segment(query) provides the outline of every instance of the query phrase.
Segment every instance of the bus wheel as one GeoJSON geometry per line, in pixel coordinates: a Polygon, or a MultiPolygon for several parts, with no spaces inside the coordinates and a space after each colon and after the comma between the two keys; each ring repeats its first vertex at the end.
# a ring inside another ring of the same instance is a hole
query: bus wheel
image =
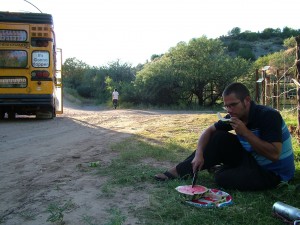
{"type": "Polygon", "coordinates": [[[55,116],[55,107],[51,107],[49,111],[49,119],[53,119],[55,116]]]}
{"type": "Polygon", "coordinates": [[[49,111],[49,119],[53,119],[55,116],[53,115],[55,115],[52,110],[50,113],[49,111]]]}
{"type": "Polygon", "coordinates": [[[54,115],[53,117],[53,111],[40,111],[36,112],[36,118],[39,119],[53,119],[54,115]]]}
{"type": "Polygon", "coordinates": [[[52,112],[53,116],[52,118],[55,118],[56,116],[56,109],[57,108],[53,107],[53,114],[52,112]]]}
{"type": "Polygon", "coordinates": [[[1,111],[0,112],[0,120],[3,120],[5,117],[5,112],[1,111]]]}
{"type": "Polygon", "coordinates": [[[15,119],[16,117],[16,115],[14,111],[9,111],[8,114],[8,119],[15,119]]]}

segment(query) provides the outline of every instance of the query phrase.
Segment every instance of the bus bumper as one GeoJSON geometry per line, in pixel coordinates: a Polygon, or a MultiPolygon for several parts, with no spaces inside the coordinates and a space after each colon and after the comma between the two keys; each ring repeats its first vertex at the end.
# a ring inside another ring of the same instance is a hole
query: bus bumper
{"type": "Polygon", "coordinates": [[[35,115],[39,112],[47,111],[54,112],[55,112],[55,107],[54,96],[50,94],[32,95],[24,94],[0,94],[0,114],[2,115],[5,113],[16,113],[20,115],[35,115]]]}

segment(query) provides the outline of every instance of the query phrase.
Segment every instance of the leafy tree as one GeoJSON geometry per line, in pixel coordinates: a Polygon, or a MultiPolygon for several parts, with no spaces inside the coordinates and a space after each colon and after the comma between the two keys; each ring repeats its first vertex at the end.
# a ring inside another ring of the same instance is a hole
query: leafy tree
{"type": "Polygon", "coordinates": [[[241,29],[239,27],[235,27],[230,31],[229,30],[228,35],[238,36],[241,32],[241,29]]]}
{"type": "MultiPolygon", "coordinates": [[[[127,83],[129,83],[135,79],[135,72],[129,64],[125,63],[122,64],[119,60],[109,63],[108,66],[104,66],[99,68],[89,66],[85,63],[75,58],[68,58],[65,62],[63,66],[64,74],[64,81],[65,87],[71,88],[77,90],[78,94],[86,98],[93,98],[97,99],[101,103],[106,102],[110,98],[111,92],[114,88],[122,89],[122,86],[127,83]]],[[[142,65],[136,68],[141,70],[142,65]]]]}
{"type": "Polygon", "coordinates": [[[119,83],[126,82],[130,82],[135,79],[135,77],[131,70],[131,65],[130,65],[126,63],[121,64],[120,60],[117,60],[117,61],[109,63],[107,67],[106,68],[108,76],[110,76],[113,80],[114,82],[119,83]]]}
{"type": "Polygon", "coordinates": [[[203,37],[190,40],[188,43],[180,42],[161,58],[145,65],[144,69],[137,74],[136,84],[146,102],[165,104],[177,104],[182,101],[189,102],[196,96],[199,105],[212,105],[220,97],[224,87],[238,77],[245,73],[247,69],[248,62],[243,59],[239,58],[234,59],[227,55],[226,50],[221,41],[214,39],[207,39],[204,35],[203,37]],[[212,95],[207,95],[206,92],[208,86],[211,91],[212,95]]]}
{"type": "Polygon", "coordinates": [[[102,67],[98,68],[93,68],[94,74],[93,78],[94,79],[90,80],[92,84],[91,86],[93,94],[91,95],[94,96],[96,98],[99,103],[103,103],[107,101],[107,100],[110,96],[110,93],[107,93],[106,84],[107,70],[105,67],[102,67]]]}
{"type": "Polygon", "coordinates": [[[288,27],[284,27],[282,31],[282,35],[281,33],[282,38],[286,38],[295,37],[299,35],[300,35],[300,29],[296,30],[293,29],[288,27]]]}
{"type": "Polygon", "coordinates": [[[282,70],[287,70],[291,67],[293,66],[295,59],[295,50],[290,49],[285,51],[276,52],[272,54],[267,54],[269,55],[258,58],[255,62],[254,65],[256,69],[260,69],[264,67],[265,66],[271,66],[271,69],[273,69],[273,73],[275,74],[277,69],[282,70]]]}
{"type": "Polygon", "coordinates": [[[122,86],[122,92],[120,96],[120,100],[121,98],[122,102],[125,102],[130,103],[137,104],[141,102],[141,96],[140,96],[136,93],[136,89],[134,85],[134,82],[129,82],[131,83],[123,83],[122,86]]]}
{"type": "MultiPolygon", "coordinates": [[[[264,66],[270,66],[269,70],[272,74],[276,74],[278,69],[282,75],[283,70],[284,71],[288,71],[294,64],[295,58],[295,48],[293,47],[284,51],[284,50],[270,54],[260,57],[253,63],[252,67],[252,71],[254,71],[257,69],[261,70],[264,66]]],[[[252,86],[256,80],[255,77],[255,73],[251,73],[248,78],[249,78],[248,81],[251,81],[252,86]]]]}
{"type": "Polygon", "coordinates": [[[63,65],[64,77],[63,75],[64,82],[66,86],[67,87],[75,89],[82,84],[84,78],[84,74],[90,67],[85,63],[75,58],[67,58],[63,65]]]}
{"type": "Polygon", "coordinates": [[[240,42],[235,40],[234,40],[230,42],[228,46],[228,51],[231,52],[238,51],[240,47],[240,42]]]}
{"type": "Polygon", "coordinates": [[[296,41],[294,37],[289,38],[285,39],[283,43],[284,47],[288,48],[292,48],[296,47],[296,41]]]}
{"type": "Polygon", "coordinates": [[[255,60],[255,56],[251,49],[249,48],[240,48],[238,51],[238,56],[247,60],[249,59],[250,60],[255,60]]]}
{"type": "Polygon", "coordinates": [[[246,31],[242,33],[239,35],[240,40],[241,39],[242,39],[246,41],[252,41],[250,42],[257,41],[259,38],[259,34],[255,33],[257,32],[246,31]]]}
{"type": "Polygon", "coordinates": [[[278,28],[276,29],[270,28],[265,28],[261,34],[261,38],[266,39],[273,38],[271,37],[276,37],[280,36],[281,32],[282,31],[278,28]]]}
{"type": "Polygon", "coordinates": [[[94,98],[96,95],[97,89],[95,85],[97,83],[93,82],[96,80],[96,73],[95,69],[89,68],[91,69],[86,70],[83,75],[82,82],[79,86],[78,84],[77,90],[78,94],[86,98],[94,98]]]}
{"type": "Polygon", "coordinates": [[[213,105],[218,98],[220,97],[224,87],[231,82],[237,77],[245,73],[247,62],[240,58],[234,59],[227,55],[226,50],[223,45],[219,40],[209,39],[205,37],[191,40],[181,54],[177,54],[181,59],[182,63],[187,70],[185,77],[185,92],[189,92],[198,97],[198,105],[213,105]],[[214,96],[209,95],[207,96],[205,92],[210,84],[211,93],[214,93],[214,96]],[[239,67],[236,67],[237,63],[239,67]]]}
{"type": "Polygon", "coordinates": [[[123,86],[135,80],[135,75],[132,69],[131,65],[130,65],[126,63],[121,63],[119,59],[117,61],[109,63],[107,66],[102,68],[105,72],[105,76],[104,80],[105,86],[102,90],[102,95],[106,97],[107,98],[105,99],[110,98],[112,92],[116,87],[120,93],[123,97],[123,86]]]}
{"type": "Polygon", "coordinates": [[[163,54],[157,55],[159,54],[153,54],[150,59],[152,60],[150,61],[152,61],[159,58],[163,56],[163,54]]]}
{"type": "Polygon", "coordinates": [[[178,91],[179,84],[177,78],[174,73],[171,59],[163,55],[159,60],[155,60],[145,65],[145,67],[140,71],[137,74],[135,82],[135,86],[137,91],[136,93],[140,98],[141,103],[147,103],[161,105],[170,105],[178,103],[180,96],[180,91],[178,91]]]}

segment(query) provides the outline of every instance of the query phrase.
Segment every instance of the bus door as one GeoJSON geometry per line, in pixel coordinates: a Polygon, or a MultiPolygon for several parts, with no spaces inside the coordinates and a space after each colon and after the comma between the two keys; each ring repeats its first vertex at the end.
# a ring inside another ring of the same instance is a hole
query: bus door
{"type": "Polygon", "coordinates": [[[58,49],[60,48],[56,49],[56,64],[55,79],[56,77],[55,86],[55,103],[56,113],[58,114],[62,114],[63,112],[63,99],[62,80],[62,49],[58,49]]]}

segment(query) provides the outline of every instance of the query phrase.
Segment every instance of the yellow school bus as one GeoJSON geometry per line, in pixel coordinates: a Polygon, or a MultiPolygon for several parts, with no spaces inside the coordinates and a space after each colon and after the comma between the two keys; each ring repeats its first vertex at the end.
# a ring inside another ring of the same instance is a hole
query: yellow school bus
{"type": "Polygon", "coordinates": [[[53,118],[58,114],[63,113],[62,88],[62,74],[61,70],[62,58],[62,53],[61,49],[56,48],[55,36],[52,15],[43,13],[27,13],[5,12],[0,12],[0,119],[13,119],[18,115],[34,115],[38,118],[53,118]]]}

